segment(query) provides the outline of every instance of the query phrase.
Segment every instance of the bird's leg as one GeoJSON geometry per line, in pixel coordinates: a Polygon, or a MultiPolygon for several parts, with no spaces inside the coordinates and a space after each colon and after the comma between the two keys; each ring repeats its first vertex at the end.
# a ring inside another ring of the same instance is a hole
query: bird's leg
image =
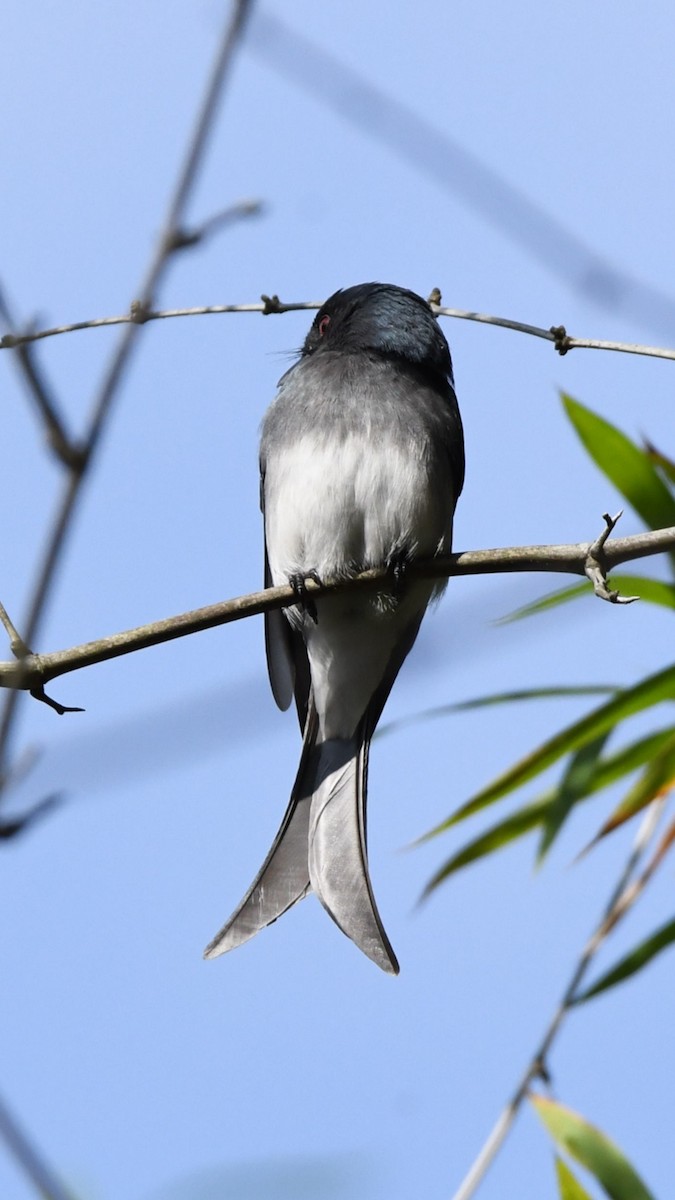
{"type": "Polygon", "coordinates": [[[311,569],[306,572],[297,572],[289,575],[289,583],[295,594],[297,602],[303,612],[307,614],[315,624],[318,624],[318,616],[315,603],[311,596],[307,593],[306,582],[309,578],[321,587],[322,581],[316,569],[311,569]]]}

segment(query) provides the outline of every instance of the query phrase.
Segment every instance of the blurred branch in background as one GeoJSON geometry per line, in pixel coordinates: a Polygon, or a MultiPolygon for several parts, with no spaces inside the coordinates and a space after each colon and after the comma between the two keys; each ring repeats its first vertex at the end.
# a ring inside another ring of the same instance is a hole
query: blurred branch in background
{"type": "Polygon", "coordinates": [[[43,1200],[75,1200],[74,1193],[66,1188],[28,1138],[8,1109],[4,1101],[0,1099],[0,1135],[18,1163],[43,1200]]]}
{"type": "MultiPolygon", "coordinates": [[[[67,432],[56,401],[26,344],[17,346],[15,352],[30,395],[44,425],[47,439],[63,466],[65,476],[62,491],[37,571],[27,615],[22,625],[23,640],[9,624],[10,639],[19,647],[22,640],[28,646],[37,634],[88,468],[92,463],[143,321],[137,319],[126,326],[92,403],[90,417],[83,437],[76,443],[67,432]]],[[[167,212],[159,240],[138,291],[141,310],[150,306],[174,253],[239,216],[251,214],[250,203],[245,212],[230,210],[214,217],[192,232],[183,228],[184,213],[200,168],[227,76],[252,6],[251,0],[234,0],[231,8],[167,212]]],[[[5,1107],[0,1103],[0,1136],[23,1171],[46,1200],[73,1200],[5,1107]]],[[[9,693],[0,722],[0,790],[16,773],[9,764],[10,741],[20,692],[9,693]]],[[[49,797],[21,819],[0,824],[0,835],[17,832],[54,800],[49,797]]],[[[4,296],[0,301],[0,316],[10,327],[14,323],[4,296]]]]}
{"type": "MultiPolygon", "coordinates": [[[[675,302],[668,296],[624,272],[590,248],[579,237],[452,138],[433,126],[429,121],[294,30],[268,11],[259,13],[251,26],[247,46],[281,75],[383,145],[467,205],[572,288],[604,308],[650,325],[670,338],[675,322],[675,302]]],[[[426,107],[433,96],[433,82],[429,80],[421,101],[426,107]]]]}
{"type": "MultiPolygon", "coordinates": [[[[126,326],[93,400],[89,420],[84,434],[76,446],[66,434],[54,400],[48,393],[34,361],[26,352],[25,343],[15,349],[30,391],[44,422],[48,437],[64,465],[65,477],[61,495],[38,567],[27,614],[21,625],[23,640],[29,646],[37,634],[88,469],[91,465],[144,320],[143,314],[153,303],[157,289],[175,252],[224,222],[224,214],[218,215],[192,231],[184,229],[184,214],[201,165],[224,85],[252,5],[251,0],[234,0],[172,195],[169,201],[161,234],[147,270],[137,291],[136,316],[126,326]]],[[[8,694],[0,722],[0,789],[11,773],[9,763],[10,741],[17,710],[18,692],[8,694]]],[[[4,317],[8,320],[9,312],[4,302],[4,317]]],[[[249,202],[244,215],[251,215],[249,202]]],[[[234,210],[227,210],[231,218],[234,210]]]]}

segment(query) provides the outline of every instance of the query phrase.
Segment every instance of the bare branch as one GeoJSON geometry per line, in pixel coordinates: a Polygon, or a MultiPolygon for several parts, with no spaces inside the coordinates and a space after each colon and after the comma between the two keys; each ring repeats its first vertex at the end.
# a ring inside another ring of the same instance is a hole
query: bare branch
{"type": "MultiPolygon", "coordinates": [[[[76,470],[80,469],[80,450],[70,439],[54,398],[42,371],[39,367],[30,344],[19,341],[16,344],[16,359],[21,370],[28,392],[36,407],[45,429],[48,443],[61,462],[69,468],[76,470]]],[[[11,312],[4,291],[0,288],[0,318],[7,327],[9,339],[16,338],[16,321],[11,312]]],[[[29,335],[34,331],[26,330],[29,335]]]]}
{"type": "MultiPolygon", "coordinates": [[[[570,337],[563,326],[543,328],[506,318],[441,306],[432,300],[431,305],[437,315],[456,319],[473,321],[519,332],[551,342],[562,356],[575,347],[627,353],[675,361],[675,349],[628,343],[570,337]]],[[[270,297],[263,295],[260,303],[239,303],[164,310],[145,310],[143,316],[143,322],[193,316],[257,313],[264,315],[320,309],[325,301],[282,302],[277,295],[270,297]]],[[[20,334],[7,334],[0,338],[0,349],[11,349],[42,339],[92,328],[131,323],[138,319],[131,313],[85,320],[20,334]]],[[[177,247],[192,244],[199,239],[210,221],[194,233],[176,234],[177,247]]]]}
{"type": "MultiPolygon", "coordinates": [[[[29,654],[18,663],[0,663],[0,687],[28,690],[33,693],[58,676],[191,634],[296,603],[296,591],[290,585],[271,588],[201,608],[65,650],[44,654],[29,654]]],[[[462,552],[414,562],[407,567],[408,574],[434,579],[447,577],[508,572],[551,572],[584,575],[595,543],[529,546],[462,552]]],[[[675,532],[673,528],[613,540],[603,548],[603,563],[606,570],[622,562],[675,548],[675,532]]],[[[318,582],[311,577],[304,581],[308,599],[349,589],[383,587],[391,582],[390,570],[384,567],[367,570],[349,579],[318,582]]]]}
{"type": "Polygon", "coordinates": [[[664,800],[655,800],[647,809],[629,857],[613,890],[597,928],[586,944],[554,1015],[538,1048],[530,1060],[512,1097],[503,1110],[477,1157],[454,1195],[452,1200],[471,1200],[501,1147],[533,1082],[539,1077],[548,1077],[547,1060],[550,1050],[564,1020],[573,1006],[581,984],[597,952],[610,931],[625,914],[640,892],[631,882],[632,876],[654,833],[663,808],[664,800]]]}

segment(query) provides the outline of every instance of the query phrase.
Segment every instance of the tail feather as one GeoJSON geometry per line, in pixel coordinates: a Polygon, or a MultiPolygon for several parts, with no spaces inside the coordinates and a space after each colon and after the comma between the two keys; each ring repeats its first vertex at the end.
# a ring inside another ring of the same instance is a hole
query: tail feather
{"type": "Polygon", "coordinates": [[[314,757],[313,750],[316,733],[316,715],[312,709],[307,718],[302,757],[290,801],[280,828],[262,868],[238,907],[204,951],[204,958],[214,958],[246,942],[262,929],[271,924],[311,890],[307,856],[311,802],[311,794],[306,793],[305,780],[314,757]]]}
{"type": "Polygon", "coordinates": [[[382,924],[375,901],[368,869],[366,832],[366,809],[368,742],[363,721],[351,739],[328,739],[316,747],[318,758],[314,780],[309,825],[309,873],[312,887],[326,910],[338,926],[367,956],[388,973],[398,974],[399,966],[382,924]]]}
{"type": "Polygon", "coordinates": [[[310,815],[310,798],[299,800],[292,798],[279,831],[268,856],[253,884],[234,913],[205,949],[204,958],[213,958],[244,943],[265,927],[271,924],[311,890],[307,861],[308,830],[310,815]]]}
{"type": "Polygon", "coordinates": [[[261,870],[235,912],[209,944],[203,954],[211,959],[246,942],[313,889],[335,923],[362,951],[387,973],[398,974],[399,966],[380,919],[373,894],[368,869],[366,834],[367,765],[369,744],[365,722],[361,722],[352,739],[330,739],[317,745],[317,719],[311,705],[300,766],[285,817],[261,870]]]}

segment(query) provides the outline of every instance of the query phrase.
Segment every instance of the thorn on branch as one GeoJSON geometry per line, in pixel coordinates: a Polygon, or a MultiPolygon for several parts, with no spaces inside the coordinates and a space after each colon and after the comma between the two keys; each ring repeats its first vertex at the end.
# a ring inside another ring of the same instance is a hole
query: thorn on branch
{"type": "Polygon", "coordinates": [[[29,694],[35,699],[46,704],[60,715],[77,712],[84,712],[84,708],[72,706],[64,706],[59,702],[50,697],[45,693],[43,684],[29,690],[29,694]]]}
{"type": "Polygon", "coordinates": [[[564,325],[550,327],[550,332],[554,338],[554,348],[561,356],[565,355],[572,348],[571,340],[564,325]]]}
{"type": "Polygon", "coordinates": [[[605,528],[598,537],[589,547],[584,568],[584,572],[592,584],[596,596],[611,603],[622,604],[629,604],[640,598],[638,596],[622,597],[618,591],[610,588],[606,568],[604,553],[604,545],[624,512],[621,510],[613,517],[604,512],[605,528]]]}
{"type": "Polygon", "coordinates": [[[260,298],[263,304],[262,315],[269,315],[282,313],[284,310],[282,303],[278,295],[275,294],[270,297],[264,294],[262,294],[260,298]]]}

